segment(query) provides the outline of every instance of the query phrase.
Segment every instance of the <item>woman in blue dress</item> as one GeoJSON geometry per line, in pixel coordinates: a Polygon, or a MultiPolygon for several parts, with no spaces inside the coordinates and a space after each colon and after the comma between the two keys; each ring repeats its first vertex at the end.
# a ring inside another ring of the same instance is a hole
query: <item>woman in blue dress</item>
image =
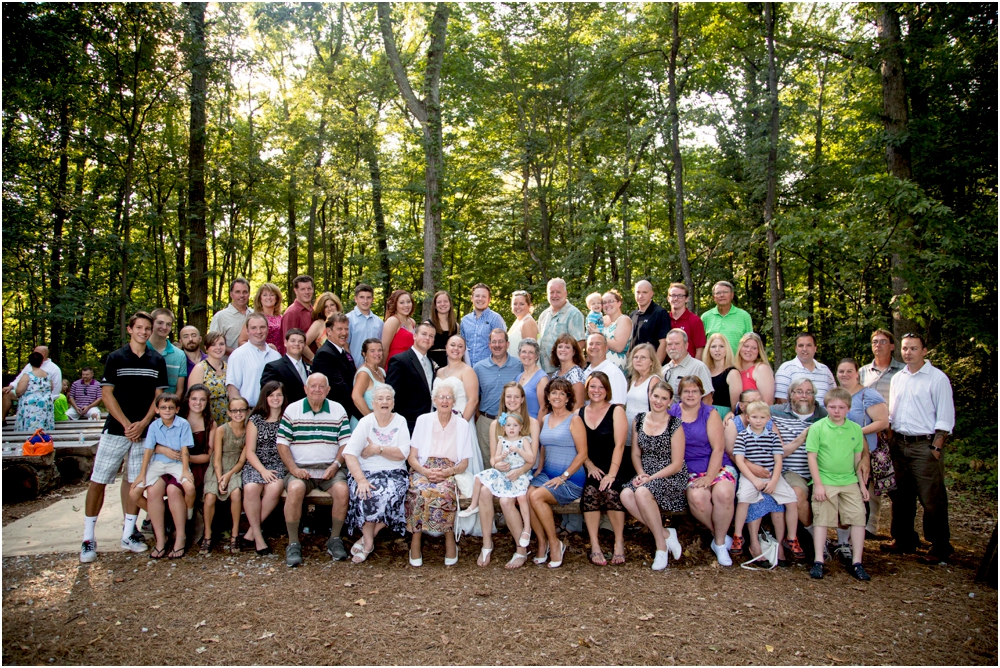
{"type": "Polygon", "coordinates": [[[558,540],[552,506],[570,504],[581,497],[586,475],[582,465],[588,457],[586,429],[583,420],[573,412],[574,398],[572,385],[564,379],[558,378],[548,383],[544,396],[546,411],[539,438],[538,470],[531,482],[528,495],[531,506],[531,527],[538,539],[538,556],[532,561],[540,565],[549,561],[549,568],[556,568],[563,565],[565,546],[558,540]]]}

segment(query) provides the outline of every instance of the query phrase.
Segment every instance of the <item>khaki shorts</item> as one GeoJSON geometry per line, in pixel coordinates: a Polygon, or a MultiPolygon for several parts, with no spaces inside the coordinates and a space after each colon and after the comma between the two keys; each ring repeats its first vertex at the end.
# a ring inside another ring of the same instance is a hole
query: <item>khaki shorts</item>
{"type": "Polygon", "coordinates": [[[807,500],[811,495],[811,488],[808,480],[798,473],[786,470],[782,474],[785,481],[793,488],[798,488],[805,491],[807,500]]]}
{"type": "MultiPolygon", "coordinates": [[[[755,487],[749,476],[743,475],[740,479],[737,494],[737,503],[755,503],[761,500],[763,493],[755,487]]],[[[771,495],[775,502],[782,505],[786,504],[797,503],[797,496],[787,481],[783,478],[779,478],[778,483],[774,491],[771,495]]],[[[768,481],[770,479],[762,478],[758,478],[758,480],[768,481]]]]}
{"type": "Polygon", "coordinates": [[[835,527],[841,524],[851,526],[864,526],[866,522],[866,513],[859,485],[855,484],[843,486],[825,486],[827,501],[812,500],[813,520],[813,526],[835,527]]]}
{"type": "Polygon", "coordinates": [[[333,486],[339,482],[347,483],[347,472],[346,467],[340,467],[332,479],[320,479],[310,478],[303,480],[291,474],[287,474],[284,481],[286,491],[290,482],[298,480],[304,483],[306,487],[305,494],[308,495],[312,490],[317,489],[324,491],[329,491],[333,486]]]}
{"type": "Polygon", "coordinates": [[[140,482],[140,487],[151,487],[163,475],[172,475],[178,482],[182,482],[188,478],[182,476],[183,466],[181,462],[174,462],[150,461],[147,466],[146,477],[144,481],[140,482]]]}

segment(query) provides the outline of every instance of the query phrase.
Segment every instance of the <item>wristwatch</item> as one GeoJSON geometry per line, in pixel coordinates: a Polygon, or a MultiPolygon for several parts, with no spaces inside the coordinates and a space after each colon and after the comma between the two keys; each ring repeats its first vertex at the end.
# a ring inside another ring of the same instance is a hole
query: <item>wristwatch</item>
{"type": "Polygon", "coordinates": [[[933,451],[938,453],[942,452],[942,448],[934,445],[933,443],[929,443],[929,448],[933,451]]]}
{"type": "Polygon", "coordinates": [[[567,470],[560,476],[568,480],[569,477],[571,477],[571,474],[569,470],[567,470]]]}
{"type": "Polygon", "coordinates": [[[380,445],[379,455],[381,456],[383,454],[384,450],[384,445],[380,445]]]}

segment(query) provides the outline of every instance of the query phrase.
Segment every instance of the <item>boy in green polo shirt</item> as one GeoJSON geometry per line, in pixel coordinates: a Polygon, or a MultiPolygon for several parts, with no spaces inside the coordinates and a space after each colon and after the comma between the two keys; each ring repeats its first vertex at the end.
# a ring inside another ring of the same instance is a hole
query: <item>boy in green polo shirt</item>
{"type": "Polygon", "coordinates": [[[813,484],[812,505],[814,518],[813,531],[816,560],[810,572],[812,579],[823,578],[823,556],[829,526],[838,526],[838,512],[840,523],[850,526],[851,543],[853,562],[847,571],[856,579],[866,581],[871,579],[861,564],[866,520],[864,502],[869,499],[866,487],[860,484],[857,471],[865,443],[861,427],[846,418],[852,402],[850,393],[840,387],[828,391],[823,400],[828,416],[810,426],[806,440],[806,450],[813,484]]]}

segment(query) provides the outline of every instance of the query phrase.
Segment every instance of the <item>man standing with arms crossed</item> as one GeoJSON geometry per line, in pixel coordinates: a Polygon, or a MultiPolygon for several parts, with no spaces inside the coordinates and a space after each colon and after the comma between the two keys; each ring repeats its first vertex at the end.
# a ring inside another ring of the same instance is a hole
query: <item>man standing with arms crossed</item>
{"type": "Polygon", "coordinates": [[[953,552],[950,540],[947,493],[944,481],[942,457],[946,439],[955,426],[955,412],[951,385],[947,376],[925,359],[927,350],[922,335],[909,333],[902,337],[902,356],[906,366],[892,378],[889,397],[889,416],[893,437],[890,447],[896,478],[897,489],[889,494],[893,501],[891,531],[893,543],[881,546],[884,552],[899,554],[916,551],[918,537],[914,527],[917,498],[923,507],[923,537],[932,544],[930,550],[918,559],[928,565],[947,563],[953,552]]]}
{"type": "Polygon", "coordinates": [[[109,354],[101,382],[103,402],[109,414],[98,446],[85,503],[85,524],[80,563],[95,562],[97,555],[95,529],[98,515],[103,505],[106,486],[113,481],[124,459],[127,471],[122,481],[121,492],[125,518],[121,547],[134,552],[146,551],[147,547],[141,534],[134,532],[139,508],[131,500],[128,493],[130,485],[140,473],[144,448],[143,440],[148,426],[155,417],[155,399],[167,387],[167,368],[161,355],[146,345],[153,328],[153,317],[145,312],[137,312],[129,320],[127,330],[130,336],[129,344],[109,354]]]}

